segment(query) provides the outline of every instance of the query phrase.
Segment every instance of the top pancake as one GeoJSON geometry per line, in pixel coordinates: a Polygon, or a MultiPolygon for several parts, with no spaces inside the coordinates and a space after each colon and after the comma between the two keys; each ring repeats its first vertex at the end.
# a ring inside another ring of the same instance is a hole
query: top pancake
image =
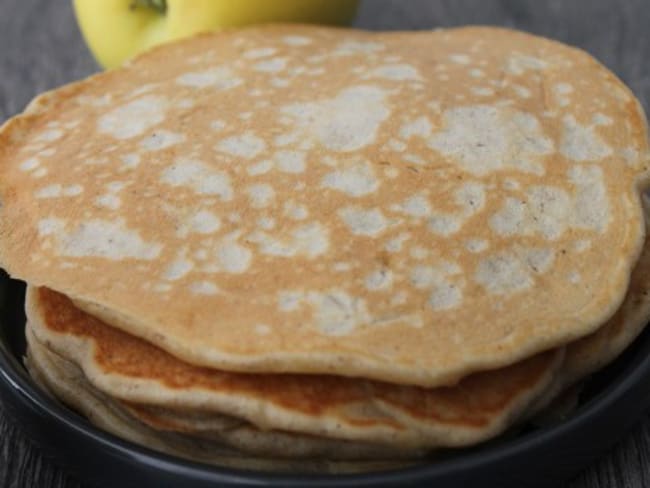
{"type": "Polygon", "coordinates": [[[473,371],[501,366],[593,332],[613,314],[623,298],[645,234],[638,190],[647,183],[646,121],[638,102],[617,78],[585,53],[527,34],[488,27],[417,33],[372,33],[321,28],[276,26],[203,36],[157,49],[124,67],[42,96],[24,114],[5,125],[0,136],[0,262],[12,275],[71,296],[85,309],[191,363],[236,371],[331,373],[428,386],[451,383],[473,371]]]}

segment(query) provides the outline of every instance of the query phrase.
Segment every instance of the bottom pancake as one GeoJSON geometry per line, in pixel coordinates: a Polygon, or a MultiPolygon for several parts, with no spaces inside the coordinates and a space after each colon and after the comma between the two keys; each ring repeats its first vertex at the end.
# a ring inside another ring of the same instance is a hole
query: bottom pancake
{"type": "Polygon", "coordinates": [[[50,349],[80,367],[93,386],[111,397],[130,403],[157,406],[180,411],[203,411],[240,418],[263,430],[276,430],[351,441],[385,445],[402,450],[428,449],[472,445],[498,435],[520,419],[529,408],[553,384],[563,357],[563,350],[549,351],[506,368],[475,374],[464,379],[457,386],[426,389],[419,387],[384,383],[356,378],[316,375],[273,375],[231,373],[192,366],[141,340],[109,326],[75,307],[67,297],[47,289],[29,287],[27,294],[27,315],[35,337],[50,349]]]}
{"type": "MultiPolygon", "coordinates": [[[[269,471],[336,473],[349,473],[384,470],[407,466],[414,461],[395,459],[403,456],[379,446],[371,446],[303,437],[277,433],[276,450],[262,451],[270,445],[268,441],[256,444],[255,429],[232,419],[225,419],[226,423],[239,427],[240,436],[247,437],[246,444],[253,451],[258,451],[260,455],[242,451],[204,437],[178,434],[152,428],[137,419],[119,402],[102,393],[90,385],[79,368],[44,347],[28,333],[28,350],[25,362],[32,377],[47,392],[83,415],[100,428],[122,438],[157,451],[191,460],[225,467],[269,471]],[[286,450],[283,454],[279,449],[280,445],[286,450]]],[[[267,439],[275,433],[266,433],[267,439]]]]}

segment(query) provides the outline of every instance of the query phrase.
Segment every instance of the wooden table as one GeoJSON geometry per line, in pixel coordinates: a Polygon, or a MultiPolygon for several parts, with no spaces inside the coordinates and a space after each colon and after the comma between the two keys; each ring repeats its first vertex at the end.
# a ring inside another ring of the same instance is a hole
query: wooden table
{"type": "MultiPolygon", "coordinates": [[[[359,26],[375,29],[408,29],[467,24],[495,24],[515,27],[552,37],[585,48],[605,63],[625,80],[641,99],[648,110],[650,101],[650,4],[645,0],[365,0],[358,22],[359,26]]],[[[89,74],[97,69],[80,39],[68,0],[2,0],[0,7],[0,121],[20,111],[33,96],[42,91],[89,74]]],[[[73,488],[81,485],[41,456],[38,450],[26,442],[19,427],[8,422],[0,409],[0,488],[73,488]]],[[[616,449],[569,484],[569,488],[650,488],[650,419],[646,419],[616,449]]]]}

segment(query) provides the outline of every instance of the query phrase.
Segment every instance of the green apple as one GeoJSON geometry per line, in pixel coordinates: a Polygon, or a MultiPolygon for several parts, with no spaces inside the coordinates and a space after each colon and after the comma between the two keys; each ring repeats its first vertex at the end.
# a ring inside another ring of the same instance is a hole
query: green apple
{"type": "Polygon", "coordinates": [[[106,68],[116,67],[132,56],[155,45],[202,32],[248,24],[274,22],[295,22],[333,24],[350,23],[356,12],[359,2],[355,0],[73,0],[78,22],[88,45],[99,63],[106,68]]]}

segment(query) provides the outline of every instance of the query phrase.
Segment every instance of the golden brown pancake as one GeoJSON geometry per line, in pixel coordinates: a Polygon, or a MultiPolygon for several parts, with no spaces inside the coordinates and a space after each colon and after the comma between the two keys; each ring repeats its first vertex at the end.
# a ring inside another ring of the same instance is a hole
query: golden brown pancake
{"type": "MultiPolygon", "coordinates": [[[[329,374],[432,387],[455,383],[472,372],[503,367],[595,332],[620,306],[643,243],[644,231],[639,192],[647,183],[647,141],[645,115],[631,92],[609,71],[584,52],[539,37],[497,28],[470,28],[412,33],[376,33],[308,27],[270,26],[197,37],[150,52],[124,67],[44,95],[0,131],[0,262],[14,277],[60,292],[106,322],[150,342],[188,363],[227,371],[329,374]]],[[[428,430],[430,410],[417,413],[428,430]]],[[[495,401],[513,398],[506,388],[495,401]]],[[[457,407],[438,416],[456,418],[457,407]]],[[[286,423],[303,426],[293,415],[286,423]]]]}

